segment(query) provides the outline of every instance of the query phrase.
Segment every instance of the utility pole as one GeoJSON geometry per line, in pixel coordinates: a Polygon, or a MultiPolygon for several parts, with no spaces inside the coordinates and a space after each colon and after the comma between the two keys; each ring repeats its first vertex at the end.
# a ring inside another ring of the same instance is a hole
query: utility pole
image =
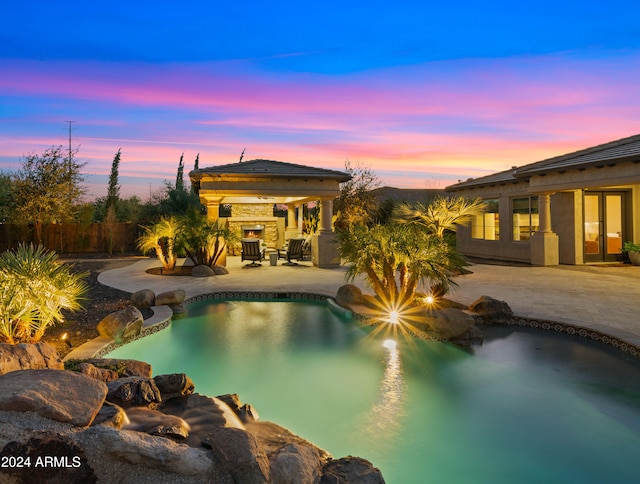
{"type": "Polygon", "coordinates": [[[76,121],[64,121],[69,124],[68,134],[69,133],[68,139],[69,143],[68,148],[68,159],[67,166],[68,170],[69,178],[71,178],[71,172],[72,150],[72,124],[76,121]]]}

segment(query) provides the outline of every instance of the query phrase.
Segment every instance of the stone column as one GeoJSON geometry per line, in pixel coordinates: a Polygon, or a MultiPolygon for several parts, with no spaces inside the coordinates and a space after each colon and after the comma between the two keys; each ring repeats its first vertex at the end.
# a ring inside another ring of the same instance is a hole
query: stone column
{"type": "Polygon", "coordinates": [[[219,210],[220,204],[219,200],[211,201],[213,200],[208,200],[206,205],[207,209],[207,220],[211,222],[215,222],[219,217],[219,210]]]}
{"type": "Polygon", "coordinates": [[[559,243],[558,236],[551,230],[551,193],[538,194],[539,224],[538,231],[532,236],[530,241],[531,255],[531,264],[542,266],[559,265],[559,243]]]}
{"type": "Polygon", "coordinates": [[[298,212],[298,225],[299,233],[301,234],[303,233],[304,219],[303,214],[304,216],[304,204],[299,204],[298,206],[297,204],[298,212]]]}
{"type": "Polygon", "coordinates": [[[339,246],[332,228],[332,198],[322,198],[320,202],[320,217],[318,231],[312,238],[312,261],[315,266],[325,268],[339,267],[340,263],[340,257],[339,246]]]}
{"type": "Polygon", "coordinates": [[[299,231],[297,223],[297,220],[295,216],[295,204],[287,204],[287,226],[285,232],[285,239],[296,238],[299,236],[299,231]]]}

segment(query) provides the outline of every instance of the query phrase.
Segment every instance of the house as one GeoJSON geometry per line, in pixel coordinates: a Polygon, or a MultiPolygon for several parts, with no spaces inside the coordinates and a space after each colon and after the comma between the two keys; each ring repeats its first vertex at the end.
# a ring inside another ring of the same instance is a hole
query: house
{"type": "Polygon", "coordinates": [[[459,229],[457,239],[458,247],[464,254],[475,257],[527,262],[536,265],[579,264],[603,262],[620,260],[623,243],[627,241],[640,241],[640,134],[526,165],[483,177],[469,180],[447,187],[446,191],[453,194],[483,199],[486,203],[484,214],[474,217],[470,225],[459,229]]]}

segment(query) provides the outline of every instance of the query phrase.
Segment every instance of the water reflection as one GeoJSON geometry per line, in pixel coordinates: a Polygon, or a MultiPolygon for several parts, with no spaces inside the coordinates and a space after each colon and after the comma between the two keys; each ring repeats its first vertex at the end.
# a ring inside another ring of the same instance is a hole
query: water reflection
{"type": "Polygon", "coordinates": [[[389,438],[398,434],[402,428],[402,421],[405,414],[405,404],[407,392],[400,353],[396,341],[392,339],[386,339],[382,345],[385,350],[385,367],[375,404],[368,413],[365,422],[365,432],[376,438],[379,445],[390,445],[393,441],[389,438]]]}

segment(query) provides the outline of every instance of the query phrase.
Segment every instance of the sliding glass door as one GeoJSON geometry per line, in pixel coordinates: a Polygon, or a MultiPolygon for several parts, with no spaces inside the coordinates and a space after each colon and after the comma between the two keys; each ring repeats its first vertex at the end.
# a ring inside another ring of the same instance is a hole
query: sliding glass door
{"type": "Polygon", "coordinates": [[[584,195],[584,262],[593,262],[615,261],[621,253],[625,229],[626,192],[595,192],[587,191],[584,195]]]}

